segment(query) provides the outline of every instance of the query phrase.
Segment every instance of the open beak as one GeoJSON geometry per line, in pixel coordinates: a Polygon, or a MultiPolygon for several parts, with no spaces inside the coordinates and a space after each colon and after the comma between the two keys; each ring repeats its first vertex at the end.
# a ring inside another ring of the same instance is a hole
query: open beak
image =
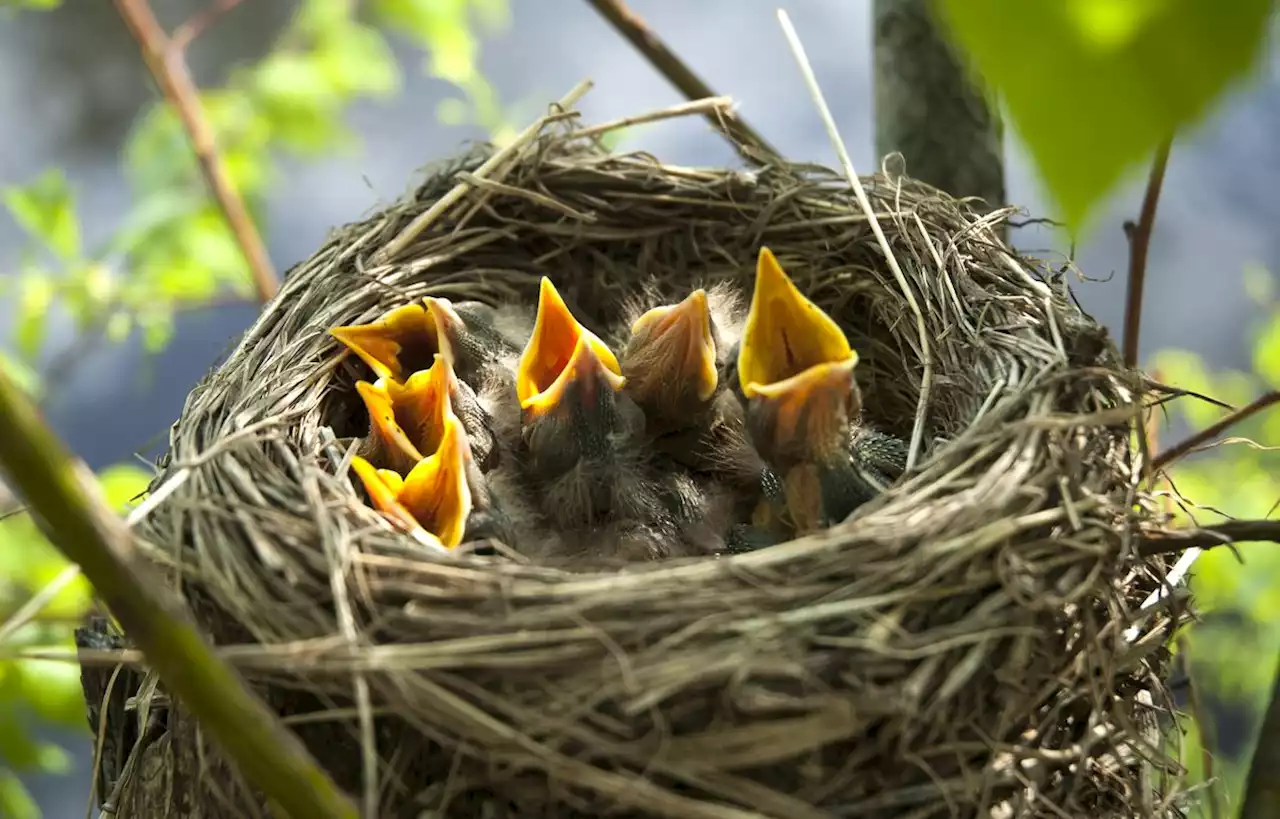
{"type": "MultiPolygon", "coordinates": [[[[655,372],[639,374],[640,378],[646,381],[652,376],[658,383],[693,384],[699,401],[708,401],[715,393],[719,377],[716,362],[716,348],[706,290],[698,289],[678,304],[656,307],[641,315],[634,323],[631,330],[633,336],[646,336],[645,342],[658,353],[645,366],[655,372]]],[[[637,374],[629,374],[634,383],[637,374]]]]}
{"type": "Polygon", "coordinates": [[[435,354],[441,351],[436,321],[426,305],[415,302],[392,310],[370,324],[333,327],[330,333],[365,361],[379,378],[400,379],[418,370],[429,367],[435,354]]]}
{"type": "Polygon", "coordinates": [[[762,247],[758,259],[756,282],[750,308],[744,329],[738,359],[738,374],[743,393],[749,399],[758,393],[762,386],[787,382],[812,367],[858,361],[857,357],[840,327],[834,320],[802,294],[780,266],[770,250],[762,247]]]}
{"type": "Polygon", "coordinates": [[[357,391],[364,402],[370,418],[370,434],[384,463],[399,472],[406,472],[423,457],[422,452],[406,432],[401,424],[395,401],[390,391],[395,382],[382,378],[375,383],[361,381],[356,384],[357,391]]]}
{"type": "Polygon", "coordinates": [[[543,277],[541,285],[539,304],[534,330],[518,364],[516,384],[517,393],[522,409],[534,416],[541,416],[559,405],[571,387],[580,388],[582,400],[589,400],[599,388],[620,391],[625,384],[617,358],[604,342],[588,330],[574,318],[548,278],[543,277]]]}
{"type": "Polygon", "coordinates": [[[385,389],[404,435],[419,453],[430,454],[439,448],[447,417],[453,413],[451,396],[457,380],[450,363],[444,354],[436,354],[429,369],[416,371],[402,385],[393,381],[385,383],[385,389]]]}
{"type": "Polygon", "coordinates": [[[365,487],[375,507],[409,529],[422,529],[446,548],[454,548],[462,542],[472,507],[472,500],[467,478],[468,443],[460,420],[450,412],[446,417],[439,448],[430,456],[421,460],[403,478],[393,470],[377,469],[358,455],[352,459],[352,465],[365,487]]]}

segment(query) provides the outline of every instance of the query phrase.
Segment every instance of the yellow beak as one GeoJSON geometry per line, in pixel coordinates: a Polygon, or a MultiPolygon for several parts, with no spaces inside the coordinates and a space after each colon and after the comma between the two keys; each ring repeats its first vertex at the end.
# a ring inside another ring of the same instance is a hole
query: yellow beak
{"type": "Polygon", "coordinates": [[[357,391],[363,400],[370,417],[370,433],[378,447],[383,465],[402,473],[406,472],[424,457],[422,452],[402,427],[401,418],[390,392],[390,385],[396,383],[383,378],[374,383],[361,381],[356,384],[357,391]]]}
{"type": "Polygon", "coordinates": [[[718,384],[717,354],[706,290],[698,289],[678,304],[655,307],[642,315],[632,324],[632,337],[651,349],[642,371],[628,372],[629,390],[643,403],[650,392],[664,385],[693,385],[698,400],[707,401],[712,397],[718,384]]]}
{"type": "Polygon", "coordinates": [[[405,437],[421,453],[432,453],[439,447],[447,416],[452,414],[452,392],[455,387],[456,376],[448,359],[442,354],[436,354],[429,369],[416,371],[402,384],[392,381],[385,383],[385,389],[405,437]]]}
{"type": "Polygon", "coordinates": [[[608,389],[620,390],[625,384],[617,358],[604,342],[588,330],[574,318],[548,278],[543,277],[541,284],[538,310],[532,335],[519,361],[516,383],[517,395],[523,410],[535,416],[544,414],[558,404],[571,384],[580,384],[589,392],[602,380],[608,389]]]}
{"type": "Polygon", "coordinates": [[[763,413],[769,420],[766,430],[756,429],[770,438],[765,449],[772,453],[782,453],[800,448],[821,457],[845,445],[850,415],[858,409],[858,400],[853,371],[857,362],[856,356],[839,361],[817,364],[786,380],[757,386],[751,400],[754,413],[763,413]]]}
{"type": "Polygon", "coordinates": [[[351,464],[365,487],[374,506],[407,528],[420,528],[435,538],[444,548],[454,548],[463,541],[467,521],[471,513],[472,500],[466,476],[467,440],[460,420],[450,412],[446,417],[439,448],[430,456],[419,461],[404,478],[394,471],[376,468],[366,460],[356,455],[351,464]]]}
{"type": "Polygon", "coordinates": [[[752,399],[766,385],[785,385],[811,367],[834,364],[856,364],[857,356],[838,324],[802,294],[780,266],[769,248],[761,248],[753,297],[743,333],[738,360],[739,379],[745,396],[752,399]]]}
{"type": "Polygon", "coordinates": [[[429,367],[435,355],[441,351],[440,336],[435,318],[425,304],[416,302],[392,310],[370,324],[334,327],[329,332],[365,361],[380,379],[398,380],[415,371],[429,367]]]}

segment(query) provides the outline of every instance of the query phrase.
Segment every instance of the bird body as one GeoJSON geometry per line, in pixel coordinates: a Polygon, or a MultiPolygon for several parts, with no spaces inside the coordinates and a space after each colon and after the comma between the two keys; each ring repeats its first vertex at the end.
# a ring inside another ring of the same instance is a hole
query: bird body
{"type": "MultiPolygon", "coordinates": [[[[861,423],[861,395],[853,372],[859,359],[839,325],[799,291],[767,248],[762,248],[758,257],[756,283],[736,362],[737,391],[746,408],[746,427],[759,452],[782,479],[786,525],[795,533],[804,533],[838,523],[885,488],[905,467],[905,448],[886,443],[897,440],[876,432],[873,437],[861,423]]],[[[761,512],[777,528],[777,515],[761,512]]]]}

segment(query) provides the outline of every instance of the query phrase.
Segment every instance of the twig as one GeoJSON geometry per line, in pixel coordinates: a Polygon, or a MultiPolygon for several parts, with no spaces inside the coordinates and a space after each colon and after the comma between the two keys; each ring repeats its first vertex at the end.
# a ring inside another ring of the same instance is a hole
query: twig
{"type": "Polygon", "coordinates": [[[587,127],[569,134],[573,138],[579,138],[595,136],[619,129],[693,114],[720,111],[729,112],[734,104],[731,97],[713,97],[688,102],[651,112],[624,117],[587,127]]]}
{"type": "Polygon", "coordinates": [[[1274,404],[1280,403],[1280,391],[1273,391],[1265,394],[1249,404],[1233,412],[1216,423],[1193,435],[1154,458],[1152,465],[1153,469],[1157,470],[1165,468],[1231,427],[1274,404]]]}
{"type": "Polygon", "coordinates": [[[924,368],[906,466],[907,471],[913,469],[922,445],[925,417],[929,399],[933,365],[928,336],[922,312],[876,216],[851,160],[801,42],[785,10],[779,9],[777,13],[779,21],[840,160],[842,167],[860,205],[867,217],[881,249],[914,315],[921,346],[921,357],[924,368]]]}
{"type": "Polygon", "coordinates": [[[1136,368],[1138,364],[1139,341],[1143,295],[1149,247],[1155,219],[1156,211],[1172,141],[1167,139],[1159,146],[1152,166],[1137,223],[1127,232],[1129,236],[1129,271],[1126,296],[1123,338],[1123,358],[1127,367],[1136,368]]]}
{"type": "MultiPolygon", "coordinates": [[[[473,185],[465,181],[460,183],[439,199],[426,211],[419,215],[375,255],[375,263],[382,264],[393,260],[445,212],[472,189],[473,185]]],[[[494,154],[471,173],[472,177],[483,178],[503,162],[520,152],[528,142],[535,138],[550,119],[571,108],[591,89],[592,83],[587,79],[577,85],[556,104],[555,110],[537,119],[508,144],[494,154]]]]}
{"type": "Polygon", "coordinates": [[[0,625],[0,645],[38,615],[57,595],[80,575],[79,566],[70,565],[65,568],[39,591],[23,604],[13,615],[0,625]]]}
{"type": "MultiPolygon", "coordinates": [[[[655,33],[642,18],[629,8],[623,0],[587,0],[591,6],[607,20],[613,28],[633,45],[649,62],[690,101],[719,96],[678,57],[655,33]]],[[[781,157],[779,152],[734,112],[724,112],[719,117],[716,111],[709,111],[704,114],[713,127],[725,134],[738,152],[746,161],[759,165],[771,158],[781,157]]]]}
{"type": "Polygon", "coordinates": [[[42,421],[36,409],[1,370],[0,375],[0,467],[15,491],[24,496],[40,529],[68,559],[79,566],[173,696],[182,700],[203,727],[218,742],[248,780],[292,816],[325,819],[357,819],[356,809],[317,764],[297,738],[280,724],[276,716],[206,644],[169,587],[139,555],[131,533],[107,505],[94,478],[84,465],[71,459],[64,446],[42,421]]]}
{"type": "MultiPolygon", "coordinates": [[[[1219,524],[1163,532],[1142,537],[1137,546],[1138,553],[1143,556],[1152,556],[1174,553],[1184,550],[1209,548],[1251,541],[1266,541],[1280,543],[1280,520],[1250,520],[1246,521],[1230,521],[1219,524]]],[[[1170,578],[1170,584],[1177,582],[1170,578]]]]}
{"type": "Polygon", "coordinates": [[[1275,776],[1280,767],[1280,670],[1274,680],[1270,697],[1244,787],[1244,793],[1238,819],[1272,819],[1280,814],[1280,777],[1275,776]]]}
{"type": "Polygon", "coordinates": [[[197,90],[180,51],[172,47],[172,42],[160,26],[146,0],[116,0],[117,9],[139,45],[146,65],[168,102],[178,114],[209,188],[223,213],[249,266],[260,300],[265,303],[277,294],[279,282],[264,245],[242,200],[231,184],[216,148],[213,132],[204,116],[197,90]]]}
{"type": "Polygon", "coordinates": [[[240,4],[244,0],[216,0],[208,6],[198,11],[187,20],[174,29],[169,42],[169,48],[172,54],[182,55],[189,47],[191,43],[229,11],[240,4]]]}

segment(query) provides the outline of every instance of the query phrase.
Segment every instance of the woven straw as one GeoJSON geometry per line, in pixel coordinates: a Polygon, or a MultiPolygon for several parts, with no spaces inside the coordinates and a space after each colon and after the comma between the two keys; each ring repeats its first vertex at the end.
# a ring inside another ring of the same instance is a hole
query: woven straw
{"type": "MultiPolygon", "coordinates": [[[[289,721],[341,785],[388,816],[633,816],[698,817],[1167,816],[1177,788],[1173,764],[1159,747],[1155,714],[1169,706],[1161,681],[1172,614],[1137,615],[1138,603],[1161,584],[1164,561],[1138,555],[1136,532],[1160,513],[1144,494],[1130,438],[1138,392],[1103,331],[1073,304],[1064,281],[996,240],[998,219],[919,182],[883,173],[862,179],[904,278],[897,279],[845,179],[823,168],[775,164],[749,171],[668,167],[649,155],[614,155],[566,115],[552,119],[481,179],[471,175],[491,153],[483,147],[439,169],[400,202],[338,232],[298,267],[228,359],[189,395],[156,486],[183,480],[138,528],[155,559],[174,569],[201,624],[289,721]],[[550,275],[578,317],[600,332],[641,284],[655,281],[672,297],[727,278],[749,287],[760,245],[770,246],[802,290],[841,322],[862,359],[857,371],[869,421],[916,444],[914,466],[900,483],[831,531],[744,555],[639,564],[616,570],[535,565],[517,555],[430,554],[366,506],[345,464],[367,420],[352,385],[367,371],[326,333],[426,295],[533,304],[540,275],[550,275]],[[394,239],[462,180],[473,186],[407,243],[394,239]]],[[[179,781],[190,816],[252,816],[261,805],[176,708],[162,755],[176,778],[134,787],[136,808],[179,781]]]]}

